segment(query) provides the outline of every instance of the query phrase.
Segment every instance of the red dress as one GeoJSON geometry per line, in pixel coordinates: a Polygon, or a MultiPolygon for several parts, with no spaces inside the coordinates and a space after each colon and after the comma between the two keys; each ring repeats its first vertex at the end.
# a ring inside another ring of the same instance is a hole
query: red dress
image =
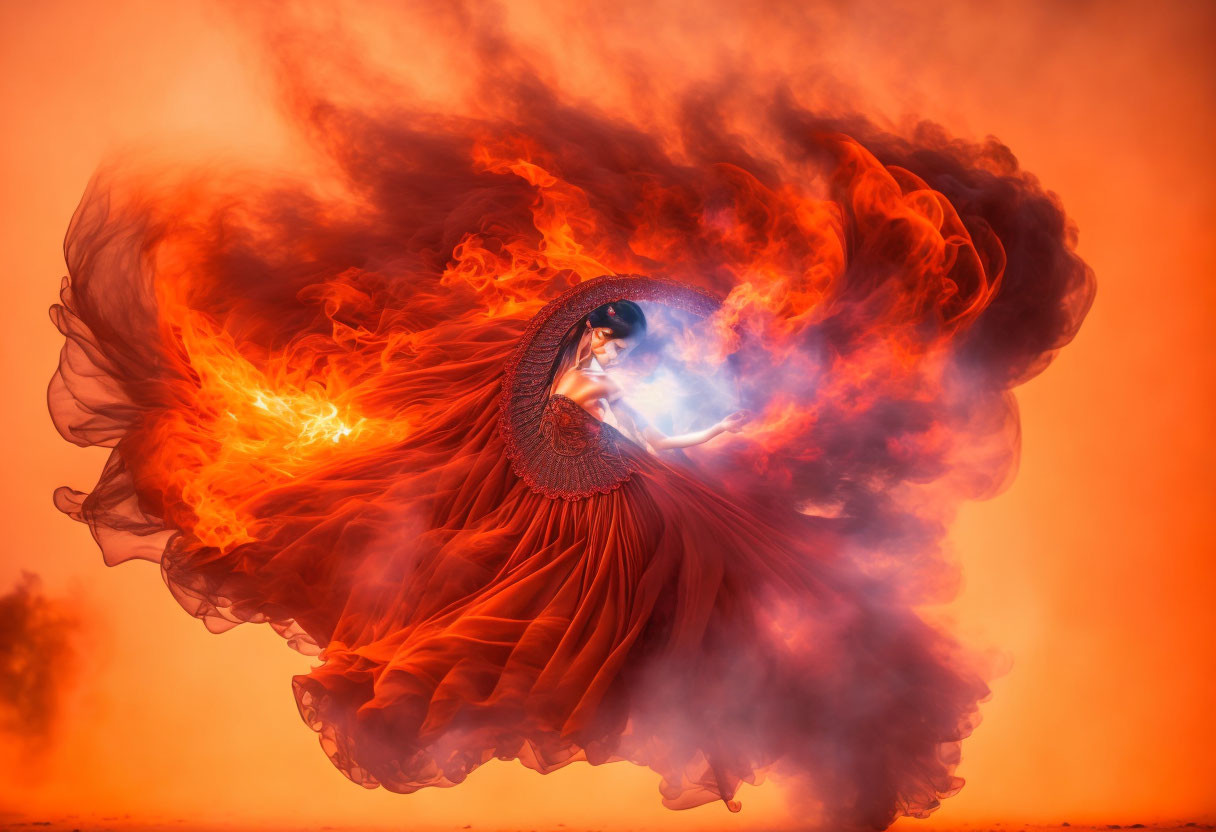
{"type": "MultiPolygon", "coordinates": [[[[616,277],[580,284],[528,322],[497,318],[432,332],[407,370],[382,380],[406,401],[425,403],[430,418],[391,449],[258,494],[245,508],[260,521],[250,542],[221,553],[175,536],[158,556],[170,587],[189,610],[219,629],[241,621],[268,621],[301,648],[320,647],[323,664],[293,681],[298,707],[333,763],[355,782],[402,792],[457,783],[494,756],[546,772],[574,761],[631,760],[658,772],[664,804],[681,809],[720,799],[736,810],[735,790],[769,772],[800,780],[837,824],[883,827],[900,814],[922,815],[962,784],[951,772],[985,686],[953,660],[953,644],[849,565],[829,519],[810,517],[701,478],[646,451],[563,395],[548,396],[540,381],[562,331],[597,304],[622,297],[673,303],[704,313],[712,300],[662,281],[616,277]]],[[[90,496],[60,492],[63,509],[105,528],[106,490],[90,496]]]]}
{"type": "MultiPolygon", "coordinates": [[[[472,417],[454,455],[463,463],[427,510],[428,549],[407,580],[355,594],[335,629],[322,667],[294,681],[300,710],[337,766],[357,781],[408,793],[424,786],[453,785],[490,758],[515,759],[543,773],[574,761],[632,760],[658,771],[665,805],[682,809],[722,798],[733,810],[735,789],[767,769],[812,775],[839,820],[885,825],[896,813],[919,813],[959,786],[941,749],[960,739],[979,688],[946,663],[935,634],[908,611],[887,605],[841,562],[838,541],[822,521],[722,492],[650,454],[564,396],[554,395],[512,419],[504,398],[536,395],[517,379],[519,364],[534,355],[538,370],[552,362],[542,334],[534,334],[503,376],[490,368],[461,411],[472,417]]],[[[558,334],[578,315],[619,296],[639,297],[619,280],[597,292],[585,283],[549,305],[567,313],[549,329],[558,334]]]]}

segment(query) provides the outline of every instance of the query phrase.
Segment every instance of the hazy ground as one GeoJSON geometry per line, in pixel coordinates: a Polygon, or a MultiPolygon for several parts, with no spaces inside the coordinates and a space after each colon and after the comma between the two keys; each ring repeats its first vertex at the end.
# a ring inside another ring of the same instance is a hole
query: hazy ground
{"type": "MultiPolygon", "coordinates": [[[[46,830],[50,832],[114,832],[165,830],[176,832],[236,832],[251,829],[247,822],[197,825],[184,818],[135,819],[128,816],[86,817],[69,815],[41,818],[0,812],[0,830],[46,830]]],[[[1152,832],[1182,832],[1199,829],[1216,829],[1216,824],[1204,822],[1182,822],[1175,824],[1146,824],[1133,821],[1093,825],[1076,825],[1065,822],[1050,825],[1022,824],[1011,822],[946,826],[904,821],[895,827],[896,832],[903,830],[921,832],[1060,832],[1106,832],[1113,829],[1134,829],[1152,832]]],[[[432,826],[423,827],[349,826],[324,825],[312,826],[287,825],[281,826],[258,825],[258,829],[267,832],[387,832],[446,832],[450,830],[470,830],[474,832],[599,832],[592,828],[558,826],[518,827],[500,827],[482,824],[472,824],[446,827],[432,826]]],[[[770,832],[765,827],[748,827],[748,832],[770,832]]],[[[789,832],[789,827],[774,828],[771,832],[789,832]]],[[[640,828],[632,832],[646,832],[640,828]]]]}

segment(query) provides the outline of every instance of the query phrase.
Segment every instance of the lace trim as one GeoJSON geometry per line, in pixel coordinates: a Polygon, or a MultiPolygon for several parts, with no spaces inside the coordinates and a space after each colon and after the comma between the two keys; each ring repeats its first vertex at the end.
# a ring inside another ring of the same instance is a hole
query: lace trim
{"type": "Polygon", "coordinates": [[[623,299],[639,302],[655,302],[706,317],[718,309],[722,301],[707,291],[669,279],[632,275],[604,275],[574,286],[550,302],[531,319],[516,349],[505,365],[500,402],[499,425],[514,472],[524,480],[532,490],[549,498],[575,500],[610,492],[624,483],[636,469],[630,457],[621,453],[619,442],[627,440],[612,426],[601,422],[565,396],[547,396],[547,377],[564,334],[585,315],[601,305],[623,299]],[[586,419],[568,409],[574,406],[586,419]]]}

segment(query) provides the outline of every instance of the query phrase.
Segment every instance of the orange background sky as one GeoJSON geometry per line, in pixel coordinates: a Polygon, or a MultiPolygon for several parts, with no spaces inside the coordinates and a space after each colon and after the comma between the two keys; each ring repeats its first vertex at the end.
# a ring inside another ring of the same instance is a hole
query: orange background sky
{"type": "MultiPolygon", "coordinates": [[[[1022,464],[1013,486],[992,501],[964,506],[949,540],[966,580],[949,612],[969,641],[1007,650],[1012,670],[997,681],[959,771],[969,784],[936,815],[932,825],[1007,821],[1216,819],[1216,533],[1216,336],[1216,252],[1213,245],[1213,138],[1216,134],[1216,3],[997,3],[825,5],[811,13],[823,64],[880,113],[927,116],[966,138],[995,134],[1060,198],[1080,229],[1079,251],[1098,274],[1098,298],[1077,339],[1044,374],[1018,390],[1023,426],[1022,464]]],[[[75,682],[68,682],[54,740],[36,753],[0,735],[0,810],[59,811],[260,825],[555,826],[601,828],[748,829],[783,818],[779,787],[742,788],[740,816],[713,805],[678,814],[659,807],[656,774],[624,763],[597,768],[577,764],[545,778],[514,764],[490,763],[459,787],[404,796],[360,790],[335,771],[296,712],[289,679],[311,665],[264,626],[211,635],[176,605],[150,563],[106,569],[86,529],[54,511],[50,494],[57,485],[91,488],[105,455],[68,446],[53,429],[43,398],[62,341],[46,316],[64,269],[60,247],[69,217],[98,161],[115,147],[220,149],[245,159],[290,165],[298,149],[269,106],[267,86],[247,40],[217,6],[190,2],[16,3],[0,4],[0,241],[3,481],[0,501],[6,545],[0,557],[0,590],[8,591],[23,569],[40,573],[48,594],[70,599],[84,621],[75,682]]],[[[642,17],[643,4],[622,3],[583,21],[557,4],[513,8],[507,20],[525,39],[547,44],[577,77],[580,37],[631,38],[693,72],[717,49],[797,49],[783,6],[715,31],[697,6],[672,7],[657,18],[642,17]]]]}

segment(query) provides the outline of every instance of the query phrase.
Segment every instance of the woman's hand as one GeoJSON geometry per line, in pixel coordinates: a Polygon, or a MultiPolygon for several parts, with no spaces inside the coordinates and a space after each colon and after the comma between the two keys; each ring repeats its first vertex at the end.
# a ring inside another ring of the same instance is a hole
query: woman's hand
{"type": "MultiPolygon", "coordinates": [[[[739,432],[745,423],[752,418],[752,412],[745,410],[735,412],[708,428],[676,436],[666,436],[651,426],[645,425],[641,432],[647,443],[656,451],[679,448],[685,448],[705,443],[725,432],[739,432]]],[[[623,407],[620,413],[631,413],[630,408],[623,407]]]]}
{"type": "Polygon", "coordinates": [[[752,415],[750,411],[744,410],[740,410],[732,413],[719,422],[718,425],[723,431],[732,433],[741,431],[745,423],[751,419],[752,415]]]}

